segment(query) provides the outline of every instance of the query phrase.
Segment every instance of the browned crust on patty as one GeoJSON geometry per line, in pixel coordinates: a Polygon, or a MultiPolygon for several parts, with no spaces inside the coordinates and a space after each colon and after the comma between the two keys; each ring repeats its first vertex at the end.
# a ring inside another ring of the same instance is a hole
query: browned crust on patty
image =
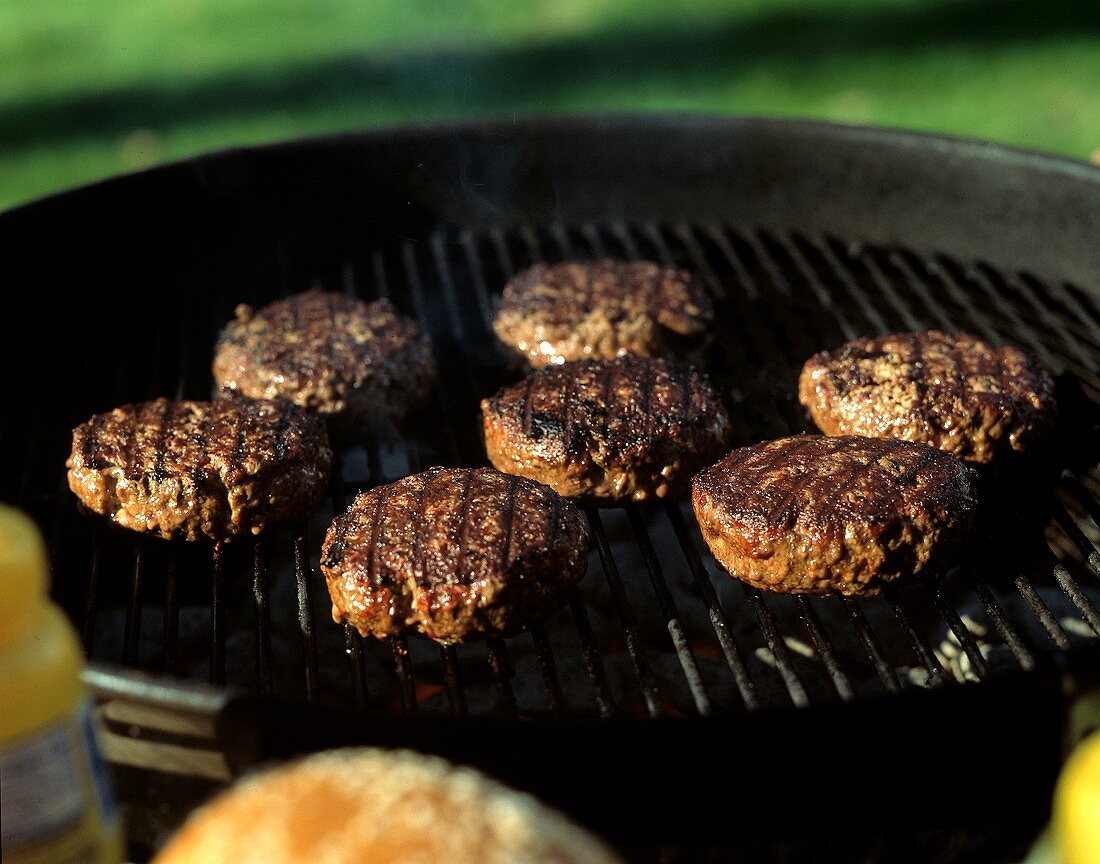
{"type": "Polygon", "coordinates": [[[926,445],[892,439],[803,435],[755,444],[735,451],[693,479],[693,506],[705,539],[719,563],[735,577],[765,590],[787,593],[840,593],[853,596],[877,593],[884,584],[925,570],[949,566],[971,529],[976,500],[970,470],[954,457],[926,445]]]}
{"type": "Polygon", "coordinates": [[[983,465],[1011,455],[1032,452],[1053,437],[1056,418],[1055,389],[1050,375],[1029,354],[1010,346],[993,346],[966,335],[930,331],[857,339],[834,351],[820,352],[806,362],[799,380],[799,399],[821,431],[831,435],[851,434],[898,438],[930,444],[974,465],[983,465]]]}
{"type": "Polygon", "coordinates": [[[607,502],[673,497],[685,488],[693,474],[721,453],[731,428],[726,411],[706,376],[687,366],[665,360],[629,356],[610,360],[584,360],[542,368],[481,403],[486,446],[490,460],[500,470],[545,482],[563,495],[607,502]]]}
{"type": "Polygon", "coordinates": [[[413,320],[399,313],[387,298],[368,303],[347,295],[314,289],[272,303],[257,311],[246,305],[238,306],[235,319],[226,326],[219,337],[212,369],[218,387],[254,398],[285,398],[329,419],[335,434],[346,437],[385,418],[396,421],[426,400],[436,374],[430,343],[413,320]]]}
{"type": "Polygon", "coordinates": [[[416,631],[445,644],[508,635],[541,623],[565,603],[586,570],[590,536],[579,510],[544,484],[487,468],[465,469],[435,468],[360,494],[346,512],[335,518],[324,540],[321,564],[333,603],[333,618],[338,622],[347,621],[365,636],[386,637],[416,631]]]}
{"type": "Polygon", "coordinates": [[[168,538],[225,540],[242,534],[258,533],[270,524],[299,520],[310,514],[324,492],[333,458],[323,423],[289,402],[239,400],[204,402],[159,400],[127,405],[95,416],[74,430],[72,452],[67,462],[69,487],[87,508],[127,528],[168,538]]]}
{"type": "Polygon", "coordinates": [[[709,340],[715,311],[704,287],[690,272],[645,261],[623,261],[607,259],[591,262],[566,262],[554,265],[539,263],[518,273],[504,288],[501,304],[494,321],[494,330],[501,340],[535,367],[587,358],[608,359],[627,354],[642,356],[664,356],[689,360],[699,356],[709,340]]]}

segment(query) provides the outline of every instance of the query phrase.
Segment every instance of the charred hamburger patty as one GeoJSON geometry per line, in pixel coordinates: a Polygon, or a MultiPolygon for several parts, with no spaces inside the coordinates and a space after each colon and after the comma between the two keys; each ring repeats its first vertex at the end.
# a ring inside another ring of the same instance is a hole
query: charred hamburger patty
{"type": "Polygon", "coordinates": [[[719,563],[735,577],[760,588],[783,593],[839,593],[850,595],[877,593],[885,583],[934,567],[948,566],[970,530],[976,502],[970,470],[956,458],[926,445],[892,439],[804,435],[756,444],[736,450],[694,478],[693,506],[704,537],[719,563]]]}
{"type": "Polygon", "coordinates": [[[333,619],[348,622],[364,635],[383,637],[418,631],[439,642],[450,643],[511,634],[541,623],[565,603],[586,570],[589,538],[585,522],[576,507],[543,484],[487,468],[461,469],[435,468],[360,494],[347,511],[332,522],[323,545],[321,564],[333,603],[333,619]]]}
{"type": "Polygon", "coordinates": [[[555,265],[537,264],[517,274],[504,288],[501,305],[494,321],[495,332],[504,343],[525,357],[535,367],[587,358],[612,358],[626,354],[690,359],[696,357],[709,342],[714,313],[710,298],[699,281],[690,272],[645,261],[630,262],[607,259],[593,262],[567,262],[555,265]]]}
{"type": "Polygon", "coordinates": [[[395,421],[425,401],[436,373],[430,343],[412,320],[398,312],[387,298],[367,303],[346,295],[315,289],[275,302],[257,311],[246,305],[237,306],[236,319],[228,324],[219,337],[212,370],[218,387],[254,398],[286,398],[331,420],[334,433],[347,436],[385,416],[395,421]]]}
{"type": "Polygon", "coordinates": [[[70,488],[86,507],[129,529],[173,538],[225,540],[244,533],[259,533],[269,524],[296,520],[307,516],[321,499],[333,459],[323,424],[291,403],[240,399],[206,402],[158,400],[128,405],[95,416],[74,430],[72,453],[67,463],[70,488]]]}
{"type": "Polygon", "coordinates": [[[615,501],[677,495],[695,472],[721,454],[729,431],[729,420],[718,395],[705,376],[689,367],[661,359],[627,357],[610,360],[581,360],[539,369],[520,382],[481,402],[485,439],[490,461],[501,470],[545,482],[564,496],[615,501]]]}
{"type": "Polygon", "coordinates": [[[967,335],[928,331],[853,340],[834,351],[821,352],[806,362],[799,380],[799,397],[820,430],[831,435],[853,434],[898,438],[930,444],[972,464],[983,465],[1008,454],[1029,452],[1053,436],[1056,416],[1054,385],[1050,375],[1029,355],[1013,347],[990,345],[967,335]]]}

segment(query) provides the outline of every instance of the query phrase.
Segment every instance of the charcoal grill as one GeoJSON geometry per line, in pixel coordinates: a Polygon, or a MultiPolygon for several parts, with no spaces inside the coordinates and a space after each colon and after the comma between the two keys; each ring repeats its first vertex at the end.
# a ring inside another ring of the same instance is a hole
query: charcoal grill
{"type": "Polygon", "coordinates": [[[0,430],[5,454],[1,492],[37,517],[49,541],[55,595],[81,631],[136,854],[143,855],[210,790],[261,761],[350,741],[412,747],[476,765],[541,796],[618,840],[651,848],[825,836],[836,849],[878,830],[959,829],[1024,840],[1043,820],[1074,697],[1087,690],[1100,641],[1096,406],[1100,388],[1100,170],[1046,156],[910,133],[769,120],[625,117],[486,123],[373,132],[220,153],[68,192],[0,215],[0,253],[6,283],[27,310],[14,326],[34,339],[27,352],[7,343],[9,413],[0,430]],[[477,400],[514,378],[489,328],[495,297],[514,270],[535,261],[610,256],[678,263],[699,272],[718,301],[722,321],[709,366],[728,400],[739,443],[804,431],[794,392],[799,366],[811,353],[857,336],[910,328],[960,329],[1032,350],[1058,377],[1062,413],[1057,475],[989,480],[980,530],[959,569],[864,600],[768,596],[721,573],[701,543],[688,502],[587,511],[596,545],[581,593],[545,626],[502,642],[442,648],[418,639],[366,640],[332,623],[317,560],[325,525],[358,491],[432,465],[484,465],[477,400]],[[387,296],[431,332],[442,375],[431,407],[399,428],[368,437],[339,452],[327,503],[310,523],[219,548],[173,544],[128,535],[79,514],[63,478],[71,428],[97,410],[156,396],[208,397],[213,339],[238,302],[258,304],[316,285],[368,298],[387,296]]]}

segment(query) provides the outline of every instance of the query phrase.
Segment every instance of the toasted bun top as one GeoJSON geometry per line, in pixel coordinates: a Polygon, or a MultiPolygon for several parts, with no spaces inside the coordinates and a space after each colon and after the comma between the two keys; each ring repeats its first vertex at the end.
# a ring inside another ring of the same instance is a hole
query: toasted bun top
{"type": "Polygon", "coordinates": [[[414,864],[444,862],[451,864],[617,864],[619,858],[602,842],[527,795],[513,791],[471,769],[455,767],[440,759],[408,752],[371,749],[345,749],[326,752],[247,778],[192,815],[156,858],[153,864],[195,864],[218,861],[227,864],[414,864]]]}

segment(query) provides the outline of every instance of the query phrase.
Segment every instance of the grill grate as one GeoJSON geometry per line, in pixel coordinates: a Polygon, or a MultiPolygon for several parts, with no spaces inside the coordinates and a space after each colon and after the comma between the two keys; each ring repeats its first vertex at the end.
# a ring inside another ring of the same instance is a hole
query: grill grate
{"type": "MultiPolygon", "coordinates": [[[[701,544],[688,501],[653,508],[586,509],[596,545],[582,592],[544,627],[505,641],[442,648],[418,639],[366,640],[327,621],[329,602],[317,564],[324,528],[356,492],[435,464],[484,465],[477,402],[512,377],[491,333],[492,298],[515,270],[537,260],[600,256],[645,257],[686,266],[701,274],[721,306],[722,334],[710,369],[728,399],[739,444],[804,430],[793,388],[801,363],[810,353],[860,335],[929,327],[960,329],[1031,348],[1051,370],[1074,377],[1086,408],[1100,398],[1100,309],[1076,287],[899,248],[871,247],[827,237],[706,225],[614,223],[439,231],[335,262],[307,250],[281,247],[266,254],[283,294],[316,284],[368,298],[387,295],[431,332],[442,376],[424,421],[344,450],[335,461],[328,506],[307,525],[210,551],[127,536],[80,516],[58,473],[61,455],[32,451],[18,489],[23,500],[56,499],[51,539],[59,598],[78,624],[91,657],[184,678],[372,710],[520,717],[711,715],[966,683],[1035,667],[1038,654],[1100,637],[1097,473],[1076,470],[1076,452],[1052,494],[1038,490],[988,508],[979,536],[960,569],[866,599],[768,596],[721,573],[701,544]]],[[[126,342],[113,346],[114,396],[118,402],[169,393],[198,399],[208,394],[207,357],[217,329],[231,314],[225,309],[182,309],[178,321],[162,320],[146,368],[128,364],[126,342]]],[[[259,280],[239,298],[228,288],[222,301],[268,302],[259,280]]]]}

